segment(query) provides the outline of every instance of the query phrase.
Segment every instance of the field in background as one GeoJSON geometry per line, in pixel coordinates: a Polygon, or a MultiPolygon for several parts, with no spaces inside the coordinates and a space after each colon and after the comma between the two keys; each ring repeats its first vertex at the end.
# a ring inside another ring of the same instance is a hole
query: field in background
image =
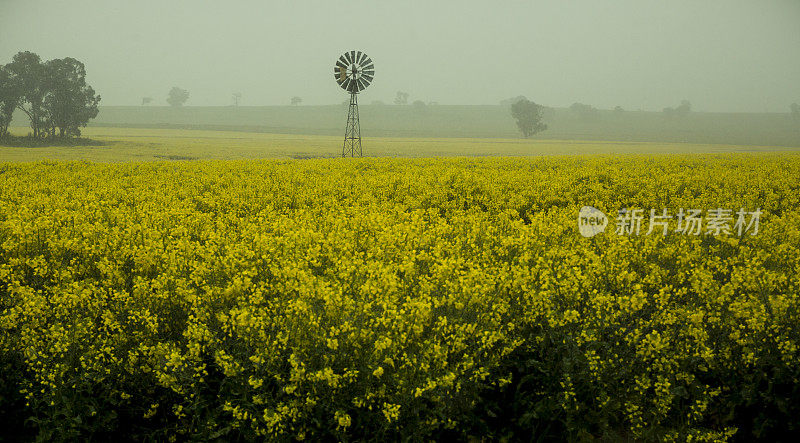
{"type": "MultiPolygon", "coordinates": [[[[342,136],[310,135],[201,130],[89,127],[84,130],[83,136],[93,141],[93,145],[29,147],[0,145],[0,161],[79,160],[106,162],[167,160],[282,158],[296,159],[338,157],[341,152],[342,136]]],[[[459,138],[413,138],[365,137],[363,142],[366,156],[428,157],[441,156],[523,156],[601,154],[662,154],[785,151],[798,148],[762,146],[741,146],[710,144],[544,140],[459,138]]],[[[28,128],[11,128],[14,134],[24,135],[28,128]]]]}
{"type": "MultiPolygon", "coordinates": [[[[685,117],[666,118],[662,113],[633,111],[620,112],[598,111],[588,116],[581,116],[567,109],[547,109],[544,119],[550,128],[534,138],[544,140],[591,140],[635,142],[673,142],[707,144],[789,146],[800,147],[800,122],[792,119],[789,114],[722,114],[694,112],[685,117]]],[[[347,106],[331,105],[326,106],[216,107],[100,107],[100,114],[89,126],[219,130],[226,131],[316,135],[343,137],[347,106]]],[[[423,107],[386,105],[361,105],[362,134],[366,137],[483,138],[499,138],[518,139],[520,135],[506,106],[466,106],[428,105],[423,107]]],[[[26,127],[27,123],[22,114],[15,116],[14,126],[26,127]]]]}

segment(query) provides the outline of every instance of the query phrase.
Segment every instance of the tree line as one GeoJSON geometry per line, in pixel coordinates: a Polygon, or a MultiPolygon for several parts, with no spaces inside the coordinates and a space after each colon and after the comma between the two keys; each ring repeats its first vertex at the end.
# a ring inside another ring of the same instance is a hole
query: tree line
{"type": "Polygon", "coordinates": [[[14,111],[19,110],[29,118],[33,138],[81,136],[80,127],[85,127],[89,120],[97,116],[100,97],[85,81],[86,71],[83,63],[71,57],[44,61],[35,53],[24,51],[15,55],[10,63],[0,66],[0,137],[7,136],[14,111]]]}

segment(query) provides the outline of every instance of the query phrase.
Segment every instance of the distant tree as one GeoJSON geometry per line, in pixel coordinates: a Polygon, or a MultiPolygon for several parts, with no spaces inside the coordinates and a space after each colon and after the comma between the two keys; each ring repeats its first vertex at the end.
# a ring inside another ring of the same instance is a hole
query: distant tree
{"type": "Polygon", "coordinates": [[[386,104],[383,101],[379,100],[374,100],[369,104],[376,106],[382,106],[386,104]]]}
{"type": "Polygon", "coordinates": [[[302,98],[298,96],[295,96],[291,98],[291,105],[295,106],[299,105],[302,101],[302,98]]]}
{"type": "Polygon", "coordinates": [[[614,112],[617,113],[623,113],[624,111],[624,110],[621,106],[617,106],[614,108],[614,112]]]}
{"type": "Polygon", "coordinates": [[[794,119],[800,120],[800,104],[796,103],[791,103],[790,108],[791,114],[794,119]]]}
{"type": "Polygon", "coordinates": [[[682,100],[681,104],[675,109],[676,113],[680,116],[684,116],[688,115],[691,111],[691,105],[690,101],[686,100],[682,100]]]}
{"type": "Polygon", "coordinates": [[[8,128],[12,119],[14,109],[18,106],[20,92],[15,79],[9,70],[4,66],[0,64],[0,137],[4,137],[8,132],[8,128]]]}
{"type": "Polygon", "coordinates": [[[394,104],[397,105],[405,105],[408,103],[408,99],[409,95],[408,93],[402,91],[398,91],[394,100],[394,104]]]}
{"type": "Polygon", "coordinates": [[[167,101],[169,105],[175,107],[179,107],[185,104],[189,97],[189,91],[185,90],[178,87],[173,87],[169,92],[168,96],[167,101]]]}
{"type": "Polygon", "coordinates": [[[681,104],[677,108],[668,107],[663,109],[664,115],[669,118],[676,117],[683,117],[687,115],[691,112],[691,103],[687,100],[682,100],[681,104]]]}
{"type": "Polygon", "coordinates": [[[427,105],[432,106],[437,106],[438,104],[438,102],[434,101],[429,101],[427,104],[427,105]]]}
{"type": "Polygon", "coordinates": [[[521,100],[527,100],[527,97],[526,97],[522,95],[518,95],[518,96],[506,99],[500,101],[500,105],[503,106],[510,106],[520,101],[521,100]]]}
{"type": "Polygon", "coordinates": [[[232,94],[233,104],[236,107],[240,106],[239,105],[242,97],[242,93],[240,92],[235,92],[232,94]]]}
{"type": "Polygon", "coordinates": [[[425,107],[426,105],[424,101],[420,100],[416,100],[411,104],[416,108],[421,109],[425,107]]]}
{"type": "Polygon", "coordinates": [[[577,102],[570,106],[570,110],[577,115],[582,118],[587,119],[596,115],[597,113],[597,109],[590,105],[585,104],[577,102]]]}
{"type": "Polygon", "coordinates": [[[142,100],[141,105],[143,106],[151,103],[153,99],[150,97],[142,97],[142,100]]]}
{"type": "Polygon", "coordinates": [[[525,138],[547,129],[547,125],[542,122],[544,107],[526,99],[522,99],[511,105],[511,113],[518,127],[525,138]]]}
{"type": "Polygon", "coordinates": [[[80,136],[81,132],[79,128],[87,125],[89,120],[97,117],[100,98],[91,86],[87,85],[85,79],[86,73],[84,64],[76,59],[67,57],[67,58],[51,60],[45,63],[45,82],[46,92],[43,102],[46,129],[50,136],[55,136],[58,129],[58,136],[80,136]]]}

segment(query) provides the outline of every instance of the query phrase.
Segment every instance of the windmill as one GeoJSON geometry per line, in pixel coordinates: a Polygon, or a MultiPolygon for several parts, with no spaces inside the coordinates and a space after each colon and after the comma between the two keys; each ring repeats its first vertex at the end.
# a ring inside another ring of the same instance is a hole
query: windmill
{"type": "Polygon", "coordinates": [[[342,156],[348,157],[362,156],[359,115],[358,111],[357,94],[371,84],[374,76],[374,63],[366,54],[359,51],[349,51],[340,56],[335,65],[334,72],[336,81],[342,88],[350,93],[350,99],[345,137],[343,145],[342,156]]]}

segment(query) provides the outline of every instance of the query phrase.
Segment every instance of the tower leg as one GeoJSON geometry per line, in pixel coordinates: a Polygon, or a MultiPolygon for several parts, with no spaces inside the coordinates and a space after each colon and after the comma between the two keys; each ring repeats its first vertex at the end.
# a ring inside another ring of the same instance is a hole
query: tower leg
{"type": "Polygon", "coordinates": [[[362,150],[360,132],[360,125],[357,98],[357,93],[351,93],[349,106],[347,123],[342,153],[342,157],[362,157],[362,150]]]}

